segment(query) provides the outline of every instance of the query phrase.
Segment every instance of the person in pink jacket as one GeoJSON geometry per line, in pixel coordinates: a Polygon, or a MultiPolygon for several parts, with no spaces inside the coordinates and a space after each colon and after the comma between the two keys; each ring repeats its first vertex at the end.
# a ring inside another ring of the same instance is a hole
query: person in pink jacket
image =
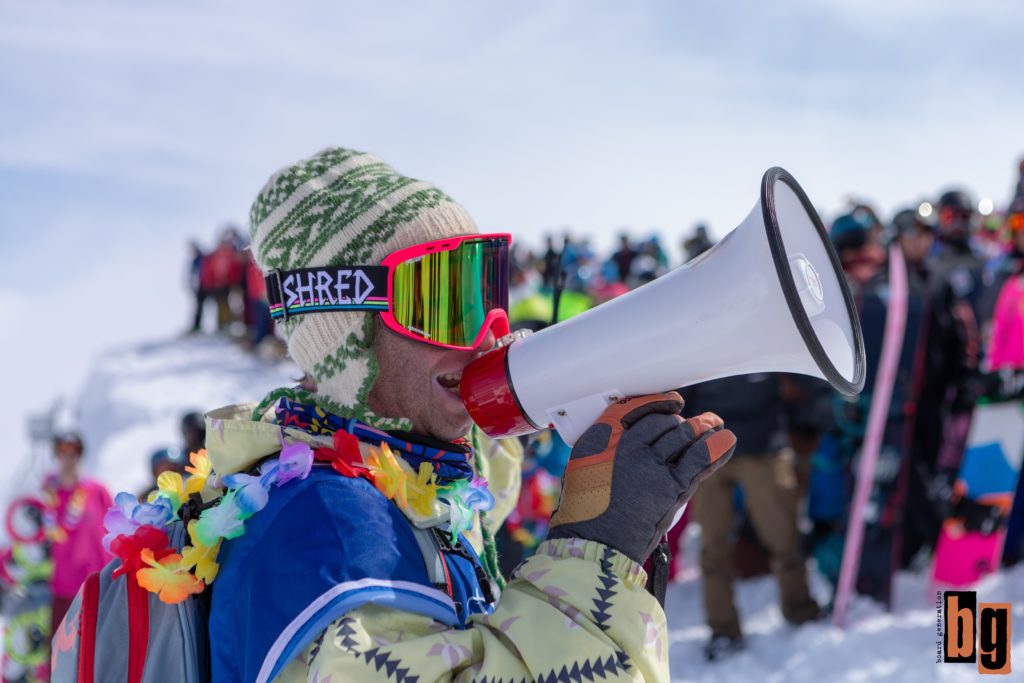
{"type": "Polygon", "coordinates": [[[1024,197],[1008,207],[1005,223],[1005,228],[1012,246],[997,268],[988,295],[995,298],[995,303],[991,307],[990,333],[987,352],[988,370],[993,372],[1004,369],[1018,370],[1024,368],[1024,197]]]}
{"type": "Polygon", "coordinates": [[[993,317],[988,361],[991,371],[1007,368],[1016,369],[1024,368],[1024,284],[1020,275],[1008,279],[999,293],[993,317]]]}
{"type": "Polygon", "coordinates": [[[84,451],[84,445],[79,435],[70,432],[57,435],[54,440],[54,452],[58,467],[56,472],[46,478],[43,492],[46,505],[46,522],[51,543],[51,556],[54,563],[52,620],[53,628],[50,632],[55,632],[80,587],[88,575],[103,568],[111,558],[104,549],[102,539],[106,532],[103,523],[105,513],[113,503],[110,494],[101,483],[80,477],[80,464],[84,451]]]}

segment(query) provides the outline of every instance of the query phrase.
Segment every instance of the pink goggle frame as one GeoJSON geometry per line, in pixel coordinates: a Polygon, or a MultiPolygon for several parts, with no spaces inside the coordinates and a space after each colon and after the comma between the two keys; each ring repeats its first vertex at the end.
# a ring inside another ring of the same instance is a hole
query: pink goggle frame
{"type": "Polygon", "coordinates": [[[418,244],[389,254],[380,265],[387,268],[387,310],[380,311],[381,320],[392,331],[404,337],[442,348],[462,350],[477,350],[491,331],[497,340],[509,333],[508,306],[508,270],[511,235],[506,233],[464,235],[418,244]],[[451,335],[446,327],[459,330],[451,335]]]}

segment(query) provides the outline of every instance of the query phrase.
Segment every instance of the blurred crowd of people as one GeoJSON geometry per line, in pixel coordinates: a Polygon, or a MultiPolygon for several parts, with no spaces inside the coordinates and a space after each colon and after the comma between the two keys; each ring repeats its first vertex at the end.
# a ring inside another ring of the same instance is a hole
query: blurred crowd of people
{"type": "Polygon", "coordinates": [[[188,281],[189,288],[194,298],[194,312],[190,329],[192,333],[204,332],[204,319],[212,302],[216,332],[240,338],[249,348],[256,349],[266,340],[273,341],[273,324],[267,299],[265,282],[249,251],[246,235],[234,226],[228,225],[221,230],[218,241],[212,249],[204,250],[198,241],[191,242],[188,281]]]}
{"type": "Polygon", "coordinates": [[[87,448],[79,433],[68,431],[54,435],[52,445],[55,468],[45,477],[40,492],[13,500],[6,513],[6,529],[10,545],[0,552],[0,592],[6,624],[2,677],[5,682],[34,683],[49,680],[50,641],[88,575],[103,568],[111,558],[104,547],[104,517],[113,502],[109,492],[100,482],[82,475],[81,462],[87,448]]]}
{"type": "MultiPolygon", "coordinates": [[[[20,497],[11,503],[6,514],[6,529],[10,545],[0,551],[0,596],[8,630],[0,676],[4,682],[33,683],[49,680],[50,642],[83,583],[90,574],[100,571],[112,558],[104,517],[116,502],[104,484],[82,474],[81,464],[87,447],[81,435],[74,431],[61,431],[52,438],[53,470],[45,477],[40,492],[20,497]]],[[[205,419],[201,413],[193,411],[182,415],[177,442],[155,449],[148,457],[151,480],[138,494],[138,500],[143,501],[158,488],[158,478],[168,472],[185,477],[190,454],[204,450],[206,432],[205,419]]]]}

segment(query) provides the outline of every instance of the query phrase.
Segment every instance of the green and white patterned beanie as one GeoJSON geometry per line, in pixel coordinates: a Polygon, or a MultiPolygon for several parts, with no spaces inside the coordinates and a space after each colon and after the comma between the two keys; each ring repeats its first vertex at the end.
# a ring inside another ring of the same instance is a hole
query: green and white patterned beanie
{"type": "MultiPolygon", "coordinates": [[[[433,185],[403,176],[371,154],[331,147],[310,158],[283,169],[270,178],[254,201],[249,215],[253,255],[262,272],[323,266],[379,265],[389,253],[420,243],[478,231],[468,212],[433,185]]],[[[286,339],[290,355],[304,372],[317,381],[317,402],[344,416],[357,418],[379,428],[408,428],[408,421],[398,416],[376,416],[368,408],[368,397],[378,372],[373,346],[373,325],[376,312],[347,312],[324,312],[295,316],[278,323],[286,339]]]]}

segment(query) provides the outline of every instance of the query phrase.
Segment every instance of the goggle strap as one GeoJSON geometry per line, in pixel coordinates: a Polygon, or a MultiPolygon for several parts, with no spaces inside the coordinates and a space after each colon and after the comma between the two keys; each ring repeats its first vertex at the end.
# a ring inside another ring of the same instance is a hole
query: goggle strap
{"type": "Polygon", "coordinates": [[[274,320],[288,320],[291,316],[321,312],[344,311],[386,311],[389,307],[387,292],[389,267],[383,266],[351,266],[344,265],[286,270],[276,269],[267,274],[265,279],[271,315],[274,320]]]}

